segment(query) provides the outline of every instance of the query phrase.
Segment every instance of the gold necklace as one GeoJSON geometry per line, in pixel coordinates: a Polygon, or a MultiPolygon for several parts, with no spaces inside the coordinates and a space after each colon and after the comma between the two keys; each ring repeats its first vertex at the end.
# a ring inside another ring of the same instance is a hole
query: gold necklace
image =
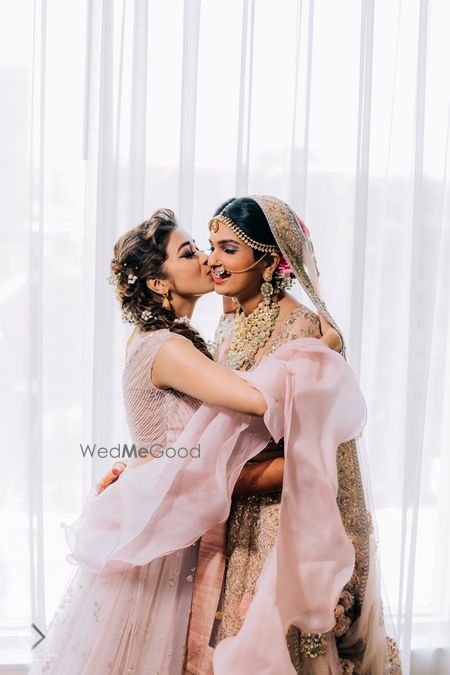
{"type": "Polygon", "coordinates": [[[265,300],[261,301],[251,313],[247,315],[239,308],[236,310],[235,321],[232,333],[232,337],[226,358],[226,366],[233,369],[247,370],[253,364],[255,356],[261,347],[265,346],[273,331],[276,321],[281,309],[274,295],[269,305],[265,300]]]}

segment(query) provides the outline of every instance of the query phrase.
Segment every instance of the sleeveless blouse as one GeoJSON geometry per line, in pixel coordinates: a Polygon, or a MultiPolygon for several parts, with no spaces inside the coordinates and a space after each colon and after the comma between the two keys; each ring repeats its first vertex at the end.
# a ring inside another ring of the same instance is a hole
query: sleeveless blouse
{"type": "Polygon", "coordinates": [[[159,350],[168,340],[175,339],[188,341],[187,337],[171,332],[167,328],[150,332],[138,331],[130,345],[122,379],[123,397],[128,427],[133,441],[136,445],[136,449],[143,448],[149,449],[157,445],[163,448],[168,448],[179,437],[195,411],[202,404],[197,399],[172,389],[160,389],[151,382],[151,374],[154,360],[159,350]]]}

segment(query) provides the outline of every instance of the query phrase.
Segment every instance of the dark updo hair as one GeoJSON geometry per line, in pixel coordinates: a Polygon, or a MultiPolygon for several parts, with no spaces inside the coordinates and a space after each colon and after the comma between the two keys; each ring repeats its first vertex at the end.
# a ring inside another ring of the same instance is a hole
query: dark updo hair
{"type": "MultiPolygon", "coordinates": [[[[259,204],[254,199],[247,197],[239,197],[227,200],[215,211],[214,216],[221,214],[227,216],[246,234],[255,241],[262,244],[277,245],[265,215],[259,204]]],[[[253,249],[254,258],[257,259],[262,255],[260,251],[253,249]]]]}
{"type": "Polygon", "coordinates": [[[147,279],[167,279],[163,267],[167,254],[166,249],[170,234],[178,226],[174,213],[169,209],[159,209],[146,221],[127,232],[119,238],[114,247],[114,257],[111,263],[111,274],[115,281],[116,293],[125,320],[136,325],[143,331],[150,331],[167,328],[174,333],[183,335],[189,339],[199,351],[212,358],[207,346],[200,334],[193,327],[181,322],[176,322],[177,317],[173,310],[162,308],[162,297],[151,290],[146,283],[147,279]],[[137,277],[133,283],[128,282],[129,275],[137,277]],[[146,312],[153,316],[143,319],[146,312]]]}

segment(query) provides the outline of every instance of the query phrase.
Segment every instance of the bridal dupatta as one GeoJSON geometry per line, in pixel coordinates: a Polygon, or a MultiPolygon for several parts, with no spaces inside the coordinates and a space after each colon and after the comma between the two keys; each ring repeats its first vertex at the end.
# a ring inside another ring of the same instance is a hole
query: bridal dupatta
{"type": "Polygon", "coordinates": [[[254,371],[236,373],[262,392],[268,407],[263,419],[204,405],[195,413],[174,447],[187,449],[200,446],[200,456],[164,457],[125,470],[119,480],[98,496],[91,493],[79,520],[65,531],[72,553],[70,558],[90,570],[101,573],[118,571],[145,564],[192,544],[214,525],[227,520],[234,486],[244,464],[264,448],[271,436],[276,441],[284,437],[285,459],[283,488],[276,542],[265,563],[253,598],[240,631],[236,636],[222,640],[214,651],[214,673],[221,675],[243,675],[252,672],[268,675],[295,673],[284,635],[292,623],[305,632],[322,633],[331,630],[335,624],[334,611],[341,592],[352,575],[355,562],[354,548],[344,528],[337,502],[338,483],[336,453],[339,445],[362,434],[366,418],[366,406],[353,372],[344,359],[315,339],[301,338],[283,345],[270,356],[265,356],[254,371]]]}

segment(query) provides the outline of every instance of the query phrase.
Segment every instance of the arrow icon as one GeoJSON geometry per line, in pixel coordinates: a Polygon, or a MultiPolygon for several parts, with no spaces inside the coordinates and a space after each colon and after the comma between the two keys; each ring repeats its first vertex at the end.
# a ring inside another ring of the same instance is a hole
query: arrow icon
{"type": "Polygon", "coordinates": [[[40,637],[31,647],[32,650],[38,646],[45,638],[45,636],[40,630],[33,622],[31,625],[32,629],[33,629],[38,633],[40,637]]]}

